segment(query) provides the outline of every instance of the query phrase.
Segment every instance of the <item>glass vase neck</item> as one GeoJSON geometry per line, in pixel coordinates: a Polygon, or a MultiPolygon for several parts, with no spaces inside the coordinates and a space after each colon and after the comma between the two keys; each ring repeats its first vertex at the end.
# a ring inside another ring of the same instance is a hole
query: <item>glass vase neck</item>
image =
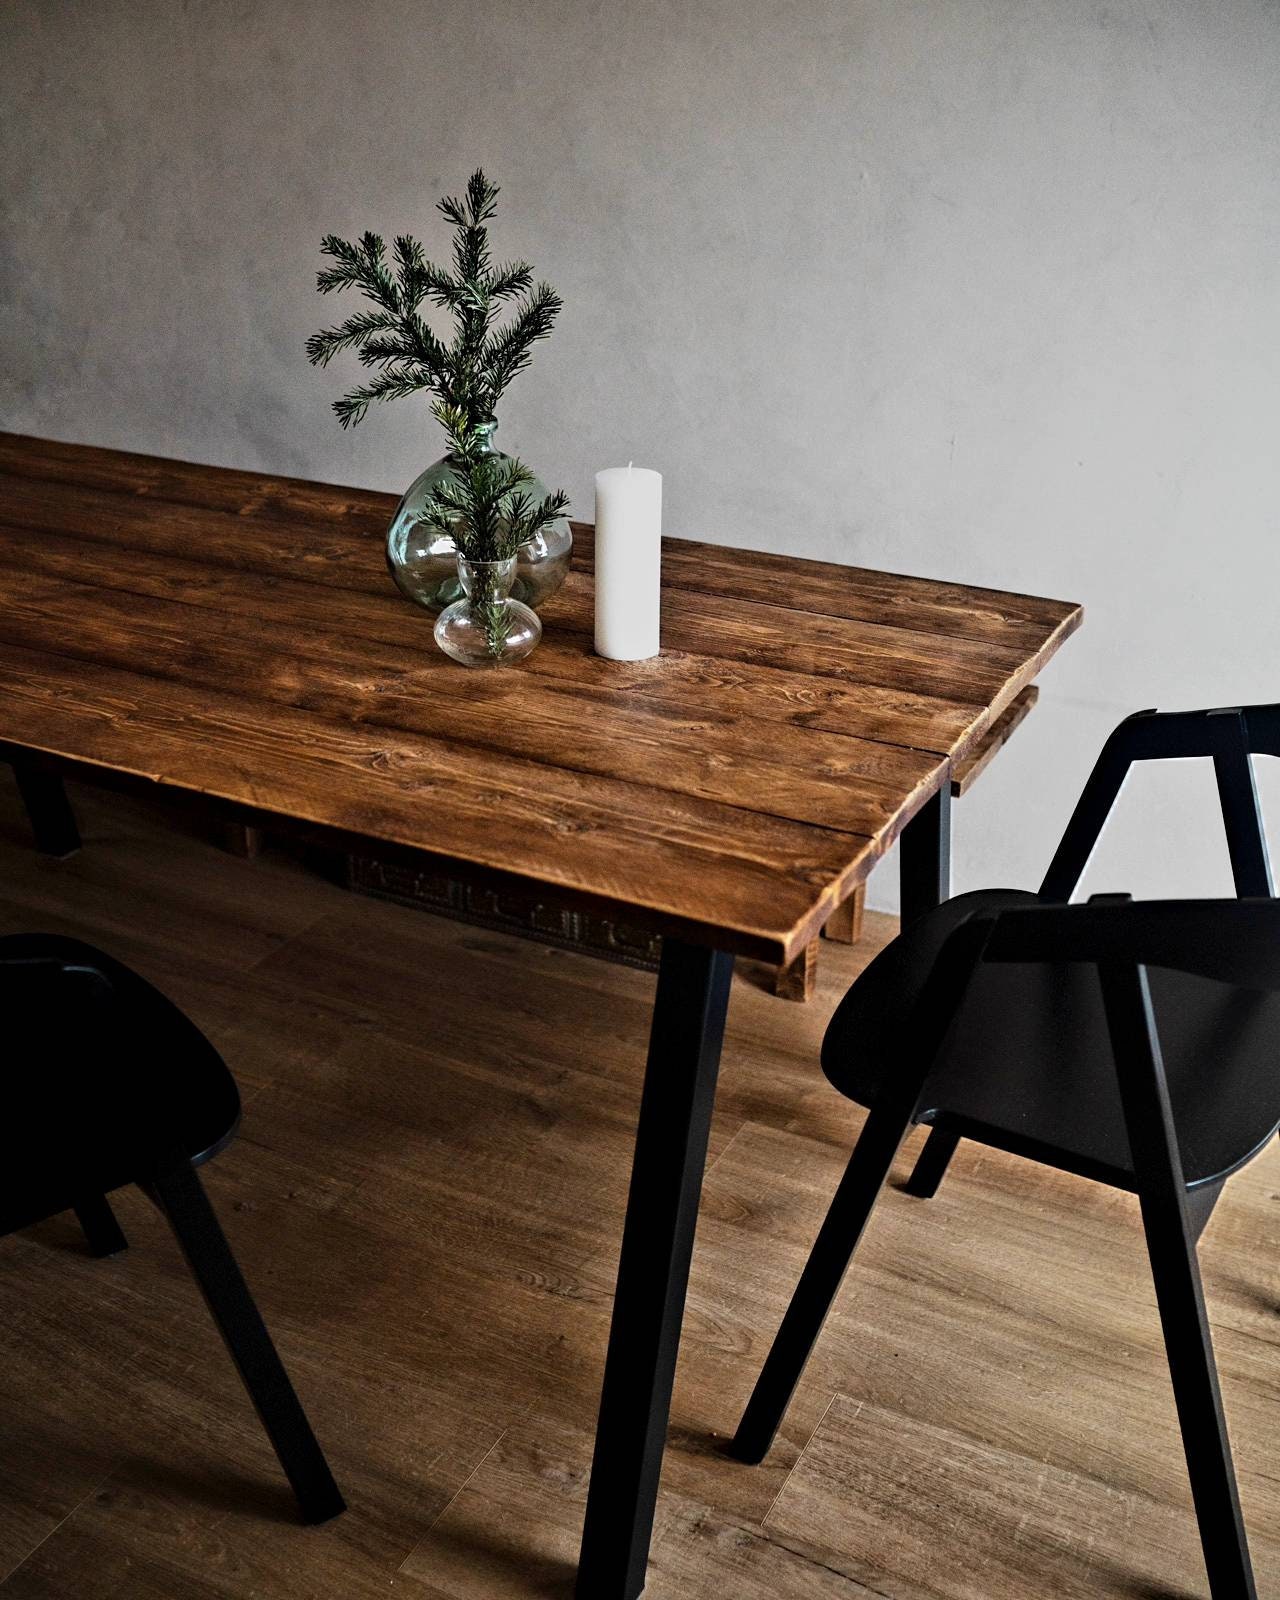
{"type": "Polygon", "coordinates": [[[518,565],[515,556],[502,561],[472,561],[459,554],[457,565],[463,596],[440,613],[433,632],[437,643],[452,660],[469,667],[496,667],[521,661],[535,648],[542,634],[538,616],[522,603],[509,597],[518,565]]]}
{"type": "Polygon", "coordinates": [[[506,600],[515,581],[517,561],[515,556],[501,560],[472,560],[460,554],[458,558],[458,572],[463,591],[467,597],[484,601],[506,600]]]}
{"type": "MultiPolygon", "coordinates": [[[[478,452],[482,454],[496,453],[494,438],[498,424],[497,419],[489,419],[473,424],[471,432],[476,436],[478,452]]],[[[445,458],[451,462],[456,462],[460,459],[451,450],[445,458]]]]}

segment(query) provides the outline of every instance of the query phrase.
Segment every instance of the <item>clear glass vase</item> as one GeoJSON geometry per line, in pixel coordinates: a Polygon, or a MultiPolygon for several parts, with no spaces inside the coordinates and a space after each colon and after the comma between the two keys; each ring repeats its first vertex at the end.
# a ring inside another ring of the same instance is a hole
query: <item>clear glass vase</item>
{"type": "MultiPolygon", "coordinates": [[[[456,546],[453,537],[423,523],[424,508],[441,482],[455,477],[457,464],[447,455],[426,469],[413,483],[402,498],[389,527],[386,550],[388,566],[399,589],[409,599],[431,610],[439,610],[461,596],[456,546]]],[[[535,609],[562,586],[569,569],[572,537],[567,520],[562,518],[518,549],[514,598],[535,609]]],[[[502,457],[492,444],[497,421],[477,425],[484,449],[502,457]]],[[[534,500],[541,500],[548,492],[537,479],[524,487],[534,500]]]]}
{"type": "Polygon", "coordinates": [[[458,554],[454,559],[461,597],[446,607],[437,618],[434,631],[436,642],[447,655],[464,666],[495,667],[512,664],[526,658],[538,644],[543,628],[534,610],[511,595],[517,578],[517,557],[502,561],[470,561],[458,554]]]}

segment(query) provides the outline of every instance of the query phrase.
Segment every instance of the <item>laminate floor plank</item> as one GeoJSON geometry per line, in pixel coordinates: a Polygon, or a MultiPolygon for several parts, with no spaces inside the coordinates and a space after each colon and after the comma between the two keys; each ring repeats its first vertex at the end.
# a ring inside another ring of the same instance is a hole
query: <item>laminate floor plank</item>
{"type": "MultiPolygon", "coordinates": [[[[352,1505],[348,1515],[319,1530],[296,1526],[276,1465],[162,1221],[136,1192],[117,1198],[131,1250],[109,1261],[90,1260],[68,1215],[0,1243],[0,1597],[93,1600],[306,1600],[400,1592],[413,1600],[568,1600],[589,1464],[654,976],[344,892],[271,846],[253,863],[226,855],[155,806],[72,788],[87,847],[65,863],[35,856],[12,784],[0,782],[0,932],[45,927],[81,934],[135,964],[182,1004],[222,1049],[247,1092],[243,1134],[205,1173],[210,1193],[352,1505]]],[[[823,1025],[852,974],[892,933],[892,921],[870,914],[865,945],[827,949],[809,1008],[773,1000],[744,960],[735,981],[647,1592],[659,1600],[991,1600],[1046,1594],[1188,1600],[1205,1592],[1151,1287],[1132,1198],[964,1143],[936,1200],[919,1203],[899,1191],[921,1138],[909,1141],[773,1452],[754,1470],[723,1453],[862,1118],[821,1079],[816,1057],[823,1025]]],[[[1273,1148],[1229,1185],[1201,1251],[1226,1402],[1263,1592],[1280,1580],[1280,1494],[1273,1443],[1280,1410],[1280,1150],[1273,1148]]]]}
{"type": "MultiPolygon", "coordinates": [[[[1036,1454],[1000,1450],[883,1409],[837,1395],[810,1446],[764,1522],[767,1534],[826,1567],[900,1600],[1022,1600],[1031,1594],[1086,1600],[1102,1595],[1168,1600],[1203,1593],[1202,1561],[1189,1503],[1170,1506],[1046,1464],[1036,1454]]],[[[1255,1535],[1253,1553],[1260,1594],[1273,1593],[1280,1578],[1280,1545],[1255,1535]]]]}

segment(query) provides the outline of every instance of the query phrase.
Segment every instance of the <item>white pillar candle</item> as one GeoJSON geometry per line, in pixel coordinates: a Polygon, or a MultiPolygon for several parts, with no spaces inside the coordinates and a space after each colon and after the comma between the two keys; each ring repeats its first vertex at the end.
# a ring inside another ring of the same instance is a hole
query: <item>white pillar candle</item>
{"type": "Polygon", "coordinates": [[[600,655],[617,660],[643,660],[659,654],[662,476],[656,471],[630,466],[605,470],[596,474],[595,525],[595,649],[600,655]]]}

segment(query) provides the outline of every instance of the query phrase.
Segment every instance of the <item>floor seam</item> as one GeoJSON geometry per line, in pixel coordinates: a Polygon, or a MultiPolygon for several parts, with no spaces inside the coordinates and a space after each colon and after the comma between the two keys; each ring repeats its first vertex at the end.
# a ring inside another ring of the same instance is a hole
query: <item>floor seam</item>
{"type": "Polygon", "coordinates": [[[6,1586],[11,1579],[22,1570],[44,1546],[53,1537],[87,1504],[100,1492],[104,1485],[114,1477],[119,1467],[113,1467],[93,1484],[90,1488],[38,1542],[35,1546],[0,1579],[0,1588],[6,1586]]]}
{"type": "Polygon", "coordinates": [[[776,1507],[778,1502],[804,1458],[826,1419],[829,1412],[836,1400],[837,1396],[834,1392],[828,1401],[811,1434],[809,1439],[799,1453],[761,1519],[759,1525],[762,1531],[776,1507]]]}
{"type": "Polygon", "coordinates": [[[262,967],[273,959],[296,941],[307,938],[317,927],[333,914],[334,908],[329,907],[296,931],[284,936],[275,946],[256,957],[247,965],[239,970],[242,976],[257,975],[262,967]]]}
{"type": "Polygon", "coordinates": [[[507,1435],[510,1429],[504,1427],[454,1493],[432,1519],[396,1570],[402,1573],[417,1551],[457,1501],[507,1435]]]}
{"type": "Polygon", "coordinates": [[[732,1148],[742,1134],[750,1124],[744,1120],[731,1136],[724,1146],[712,1159],[706,1166],[703,1173],[703,1183],[709,1178],[719,1164],[732,1148]]]}

